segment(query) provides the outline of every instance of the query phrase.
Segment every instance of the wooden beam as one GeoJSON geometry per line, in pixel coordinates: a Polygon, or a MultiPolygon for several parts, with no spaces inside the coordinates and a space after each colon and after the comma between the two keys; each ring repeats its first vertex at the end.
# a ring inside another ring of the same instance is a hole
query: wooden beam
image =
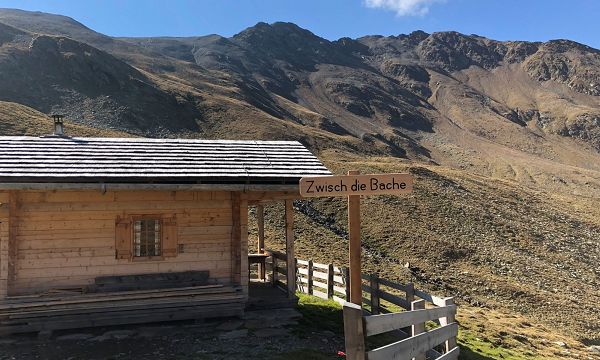
{"type": "Polygon", "coordinates": [[[347,302],[343,307],[344,329],[345,340],[346,358],[348,360],[366,360],[365,351],[365,335],[362,310],[360,305],[355,305],[347,302]]]}
{"type": "MultiPolygon", "coordinates": [[[[439,318],[440,325],[443,326],[451,324],[455,322],[455,312],[449,312],[446,317],[439,318]]],[[[455,336],[449,338],[445,343],[445,350],[447,353],[453,350],[457,345],[457,341],[455,336]]],[[[444,306],[450,307],[454,305],[454,297],[444,298],[444,306]]]]}
{"type": "Polygon", "coordinates": [[[288,297],[292,298],[295,297],[296,283],[296,268],[294,248],[293,213],[293,200],[285,200],[285,234],[286,238],[287,274],[287,279],[288,297]]]}
{"type": "Polygon", "coordinates": [[[242,285],[242,289],[245,296],[248,296],[249,286],[249,267],[248,263],[249,259],[247,253],[248,255],[248,202],[245,194],[241,192],[240,197],[240,248],[239,252],[240,268],[240,284],[242,285]]]}
{"type": "Polygon", "coordinates": [[[10,194],[6,193],[0,193],[2,203],[0,206],[0,300],[4,299],[8,294],[8,264],[10,223],[10,194]]]}
{"type": "MultiPolygon", "coordinates": [[[[362,302],[361,275],[361,256],[360,213],[360,195],[350,195],[348,198],[348,218],[349,240],[349,253],[350,275],[350,302],[360,306],[362,302]]],[[[359,175],[359,171],[348,171],[348,175],[359,175]]]]}
{"type": "Polygon", "coordinates": [[[231,280],[233,284],[241,284],[241,216],[240,218],[241,212],[240,208],[241,202],[241,196],[240,192],[232,192],[232,219],[231,242],[231,280]]]}
{"type": "MultiPolygon", "coordinates": [[[[257,253],[261,254],[265,252],[265,243],[264,220],[264,205],[257,205],[256,208],[257,223],[258,231],[258,236],[257,253]]],[[[260,280],[265,280],[265,267],[262,263],[258,263],[258,275],[260,280]]]]}
{"type": "Polygon", "coordinates": [[[50,182],[46,183],[0,183],[0,190],[96,190],[100,191],[129,190],[150,190],[173,191],[226,191],[255,192],[261,193],[264,198],[270,198],[267,194],[275,192],[291,197],[300,198],[299,189],[298,184],[159,184],[137,183],[55,183],[50,182]]]}
{"type": "Polygon", "coordinates": [[[6,286],[6,291],[8,295],[11,295],[11,285],[16,280],[17,258],[17,245],[18,213],[17,215],[18,207],[18,193],[12,190],[9,194],[9,218],[8,251],[8,259],[7,266],[8,264],[7,274],[8,276],[6,286]]]}
{"type": "MultiPolygon", "coordinates": [[[[411,328],[411,335],[413,337],[425,332],[425,325],[426,327],[425,320],[421,322],[414,322],[411,328]]],[[[411,311],[425,310],[425,300],[420,300],[416,301],[411,301],[411,311]]],[[[426,353],[416,354],[413,360],[426,360],[426,353]]]]}
{"type": "Polygon", "coordinates": [[[272,203],[278,201],[290,199],[297,199],[301,198],[297,186],[294,190],[286,191],[246,191],[245,193],[249,202],[254,205],[263,204],[267,204],[272,203]]]}

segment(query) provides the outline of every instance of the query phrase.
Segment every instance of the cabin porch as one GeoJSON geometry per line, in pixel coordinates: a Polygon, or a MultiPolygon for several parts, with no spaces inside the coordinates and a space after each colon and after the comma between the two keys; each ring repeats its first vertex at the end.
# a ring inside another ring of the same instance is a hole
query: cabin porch
{"type": "Polygon", "coordinates": [[[0,336],[9,334],[116,325],[218,317],[242,316],[246,299],[241,287],[215,284],[185,287],[91,293],[69,291],[9,297],[0,302],[0,336]]]}
{"type": "Polygon", "coordinates": [[[262,294],[261,297],[269,296],[280,297],[282,292],[289,299],[291,304],[297,304],[296,289],[296,269],[294,239],[294,212],[293,203],[294,197],[292,196],[283,200],[284,210],[284,220],[285,252],[267,250],[265,243],[265,204],[272,204],[275,200],[266,200],[249,202],[249,206],[254,205],[254,209],[256,216],[257,239],[256,237],[255,253],[248,247],[248,277],[251,288],[253,285],[255,294],[262,294]],[[278,291],[273,292],[265,290],[269,287],[278,291]],[[283,274],[283,278],[277,275],[278,273],[283,274]]]}

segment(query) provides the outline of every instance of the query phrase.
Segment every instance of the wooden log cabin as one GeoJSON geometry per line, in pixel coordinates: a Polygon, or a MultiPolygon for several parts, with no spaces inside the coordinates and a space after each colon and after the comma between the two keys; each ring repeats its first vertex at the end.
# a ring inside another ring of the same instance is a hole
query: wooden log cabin
{"type": "MultiPolygon", "coordinates": [[[[41,137],[0,137],[0,333],[11,333],[210,317],[241,315],[249,298],[248,233],[248,207],[270,201],[285,202],[288,279],[288,295],[293,296],[295,287],[292,200],[299,197],[298,184],[302,176],[331,175],[322,163],[297,141],[236,141],[128,138],[73,138],[62,136],[41,137]]],[[[259,220],[263,219],[260,205],[259,220]]]]}

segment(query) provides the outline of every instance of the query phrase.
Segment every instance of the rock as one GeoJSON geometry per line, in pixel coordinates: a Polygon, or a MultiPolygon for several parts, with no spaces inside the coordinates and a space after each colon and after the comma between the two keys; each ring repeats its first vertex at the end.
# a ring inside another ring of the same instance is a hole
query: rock
{"type": "Polygon", "coordinates": [[[239,338],[246,337],[248,334],[248,329],[239,329],[241,330],[236,330],[225,333],[220,335],[219,338],[222,340],[238,339],[239,338]]]}
{"type": "Polygon", "coordinates": [[[298,319],[302,317],[302,316],[297,310],[289,308],[291,309],[282,309],[264,310],[252,311],[246,312],[244,318],[247,320],[258,320],[266,322],[282,322],[287,320],[298,319]]]}
{"type": "Polygon", "coordinates": [[[560,341],[557,341],[553,343],[561,347],[566,348],[567,346],[568,345],[564,342],[560,341]]]}
{"type": "Polygon", "coordinates": [[[136,334],[136,332],[132,330],[111,330],[113,331],[108,331],[103,334],[102,336],[108,338],[112,338],[120,340],[132,336],[136,334]]]}
{"type": "Polygon", "coordinates": [[[514,335],[513,334],[513,338],[518,341],[522,343],[528,343],[530,342],[528,338],[526,336],[518,334],[514,335]]]}
{"type": "Polygon", "coordinates": [[[58,341],[80,341],[89,339],[93,337],[93,335],[92,334],[84,333],[76,333],[74,334],[69,334],[60,336],[55,339],[58,341]]]}
{"type": "Polygon", "coordinates": [[[254,336],[261,338],[284,336],[288,335],[288,331],[284,329],[278,328],[263,328],[265,329],[256,330],[258,331],[254,332],[254,336]]]}
{"type": "Polygon", "coordinates": [[[336,334],[334,332],[327,330],[320,332],[325,336],[330,337],[334,337],[336,334]]]}
{"type": "Polygon", "coordinates": [[[98,336],[87,339],[87,341],[94,342],[101,342],[106,341],[112,338],[109,337],[104,335],[99,335],[101,336],[98,336]]]}
{"type": "Polygon", "coordinates": [[[244,326],[249,329],[260,329],[269,328],[273,326],[274,324],[260,320],[261,319],[249,319],[251,320],[246,320],[244,326]]]}
{"type": "Polygon", "coordinates": [[[141,337],[148,338],[157,336],[166,335],[171,333],[174,331],[172,326],[150,326],[148,327],[142,327],[138,328],[138,336],[141,337]]]}
{"type": "Polygon", "coordinates": [[[52,330],[43,330],[39,332],[37,337],[38,337],[39,340],[47,340],[51,338],[53,334],[52,330]]]}
{"type": "Polygon", "coordinates": [[[596,345],[592,345],[594,346],[591,346],[587,348],[590,352],[598,354],[600,354],[600,346],[596,345]]]}
{"type": "Polygon", "coordinates": [[[244,321],[240,320],[234,320],[223,323],[216,327],[217,330],[224,331],[229,331],[237,329],[243,325],[244,325],[244,321]]]}

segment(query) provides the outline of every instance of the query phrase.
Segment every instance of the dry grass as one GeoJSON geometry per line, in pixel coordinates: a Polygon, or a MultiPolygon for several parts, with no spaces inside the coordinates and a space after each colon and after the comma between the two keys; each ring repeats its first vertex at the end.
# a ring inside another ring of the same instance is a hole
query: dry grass
{"type": "MultiPolygon", "coordinates": [[[[476,348],[476,339],[506,339],[502,346],[517,354],[530,353],[540,357],[570,356],[563,350],[592,354],[582,344],[598,342],[600,319],[597,313],[597,290],[600,285],[596,268],[600,255],[597,243],[600,224],[589,215],[596,207],[587,197],[561,197],[525,187],[518,182],[489,178],[450,168],[420,164],[405,160],[389,158],[368,159],[331,150],[320,154],[333,172],[342,173],[348,169],[359,169],[364,173],[395,172],[411,172],[416,176],[415,194],[401,198],[385,196],[363,198],[362,215],[364,267],[367,272],[379,272],[382,276],[401,281],[414,281],[419,287],[438,294],[456,296],[465,310],[462,315],[464,331],[476,348]],[[508,331],[508,335],[497,336],[505,326],[518,318],[533,325],[531,329],[517,328],[508,331]],[[528,342],[513,341],[516,335],[531,338],[528,342]],[[566,343],[569,348],[563,348],[553,343],[555,338],[566,343]],[[471,315],[479,317],[480,321],[472,321],[471,315]]],[[[312,211],[309,215],[303,210],[296,218],[297,253],[299,257],[345,265],[347,260],[346,211],[344,199],[319,199],[307,201],[312,211]]],[[[267,227],[267,246],[282,249],[284,240],[282,209],[278,205],[266,209],[267,227]]],[[[486,346],[495,347],[493,341],[486,346]]]]}
{"type": "MultiPolygon", "coordinates": [[[[13,135],[38,136],[52,134],[53,130],[53,124],[52,120],[49,116],[38,111],[23,105],[4,101],[0,101],[0,135],[13,135]]],[[[65,124],[65,133],[70,136],[93,137],[133,137],[131,135],[122,131],[99,129],[75,124],[66,119],[65,124]]]]}

